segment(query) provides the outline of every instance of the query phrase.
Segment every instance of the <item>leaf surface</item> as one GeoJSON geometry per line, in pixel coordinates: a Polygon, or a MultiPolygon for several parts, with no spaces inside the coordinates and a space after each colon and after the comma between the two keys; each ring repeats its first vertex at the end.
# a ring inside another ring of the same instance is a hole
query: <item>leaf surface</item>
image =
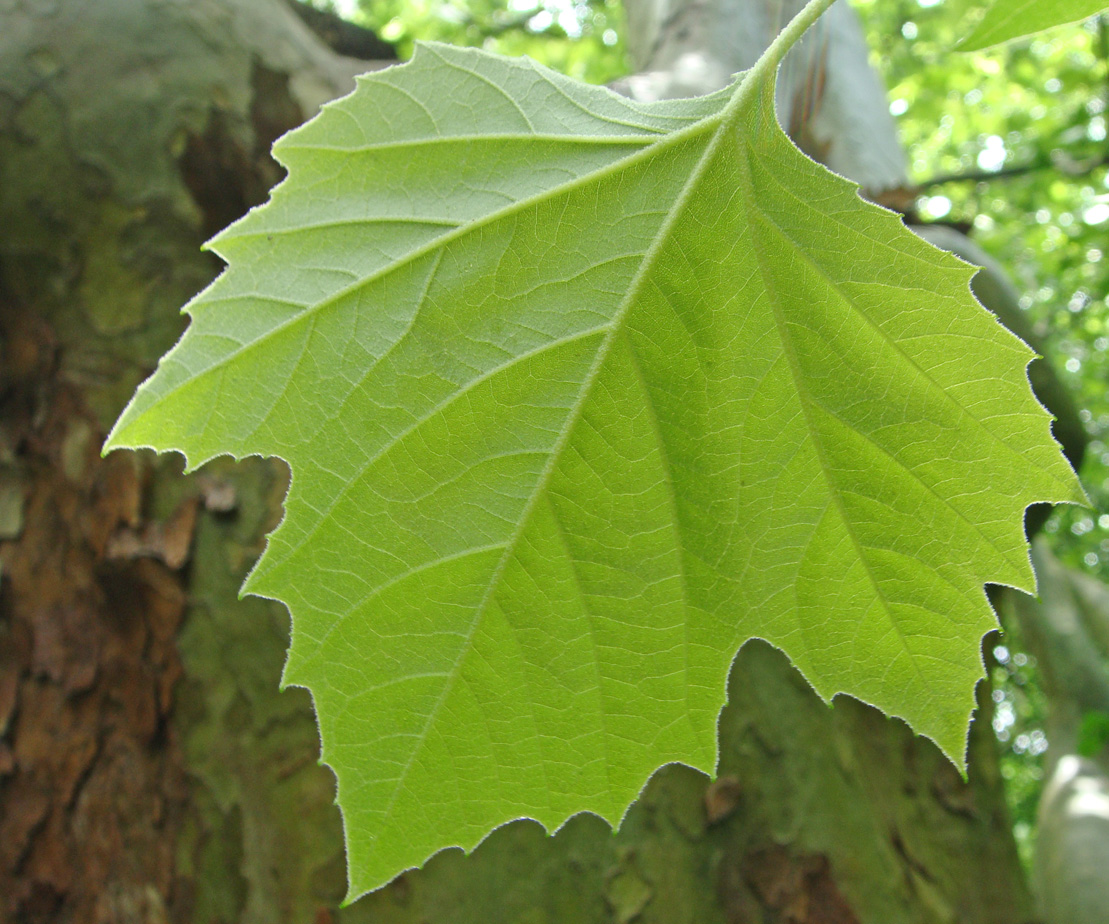
{"type": "Polygon", "coordinates": [[[311,689],[346,825],[352,897],[375,888],[449,844],[471,848],[500,823],[526,815],[553,829],[585,809],[616,823],[654,769],[677,760],[712,773],[728,668],[741,644],[756,635],[782,647],[824,698],[844,691],[905,719],[961,764],[984,633],[995,625],[982,582],[1034,586],[1020,520],[1026,504],[1082,497],[1024,376],[1031,353],[970,297],[971,268],[925,243],[796,150],[775,122],[771,79],[748,77],[739,90],[697,100],[638,104],[531,64],[443,46],[422,46],[411,63],[360,78],[358,89],[275,146],[290,176],[262,206],[212,242],[230,268],[188,306],[192,326],[122,415],[107,445],[182,450],[193,468],[220,453],[280,455],[294,472],[284,519],[244,589],[288,604],[294,631],[284,681],[311,689]]]}
{"type": "Polygon", "coordinates": [[[1034,34],[1058,26],[1082,21],[1108,8],[1105,0],[996,0],[974,30],[957,48],[961,51],[975,51],[1034,34]]]}

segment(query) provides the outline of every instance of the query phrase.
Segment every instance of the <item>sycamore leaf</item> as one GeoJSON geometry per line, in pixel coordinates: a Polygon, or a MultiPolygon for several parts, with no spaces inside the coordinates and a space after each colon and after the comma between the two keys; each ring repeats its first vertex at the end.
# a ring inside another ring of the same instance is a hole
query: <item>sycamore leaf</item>
{"type": "Polygon", "coordinates": [[[470,849],[498,824],[526,815],[553,829],[585,809],[616,823],[654,769],[677,760],[712,773],[728,668],[741,644],[756,635],[782,647],[824,698],[845,692],[904,718],[961,764],[984,633],[995,625],[982,582],[1034,586],[1020,520],[1026,504],[1082,497],[1024,376],[1031,354],[968,294],[972,268],[909,234],[895,215],[860,200],[854,186],[811,163],[782,134],[773,112],[773,66],[757,68],[726,93],[697,100],[641,104],[566,79],[533,63],[436,45],[421,47],[412,62],[360,78],[358,89],[275,146],[290,175],[268,202],[212,242],[230,268],[188,306],[192,326],[123,413],[107,445],[181,450],[194,467],[220,453],[280,455],[294,473],[284,518],[244,590],[286,602],[294,630],[284,681],[311,689],[346,825],[352,896],[374,888],[450,844],[470,849]]]}
{"type": "Polygon", "coordinates": [[[1109,7],[1105,0],[996,0],[975,29],[957,48],[961,51],[973,51],[983,49],[1058,26],[1082,21],[1109,7]]]}

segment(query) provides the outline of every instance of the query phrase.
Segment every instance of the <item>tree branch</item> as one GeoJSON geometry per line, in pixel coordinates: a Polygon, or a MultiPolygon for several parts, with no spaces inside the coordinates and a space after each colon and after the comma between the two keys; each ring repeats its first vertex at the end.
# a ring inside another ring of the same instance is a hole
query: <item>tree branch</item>
{"type": "Polygon", "coordinates": [[[394,47],[380,38],[371,30],[343,19],[335,13],[314,7],[301,0],[287,0],[288,4],[307,26],[336,53],[368,61],[379,60],[385,61],[396,60],[397,53],[394,47]]]}
{"type": "Polygon", "coordinates": [[[1061,150],[1055,150],[1049,158],[1043,158],[1023,164],[992,171],[974,170],[958,173],[940,174],[925,180],[914,186],[918,192],[940,185],[965,182],[975,183],[1014,178],[1043,170],[1055,170],[1069,177],[1082,177],[1109,163],[1109,154],[1077,160],[1061,150]]]}

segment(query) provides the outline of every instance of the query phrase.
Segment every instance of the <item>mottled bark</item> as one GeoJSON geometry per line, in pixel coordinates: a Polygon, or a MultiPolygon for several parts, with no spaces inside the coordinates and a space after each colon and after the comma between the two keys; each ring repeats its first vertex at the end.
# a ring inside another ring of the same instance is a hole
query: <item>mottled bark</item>
{"type": "Polygon", "coordinates": [[[345,887],[340,828],[330,773],[315,765],[316,730],[305,693],[277,693],[288,618],[276,604],[236,601],[238,586],[278,515],[286,477],[281,465],[257,461],[182,480],[178,461],[124,453],[99,459],[105,428],[184,326],[178,308],[217,273],[219,262],[199,250],[204,238],[262,199],[281,173],[267,153],[272,140],[349,86],[358,66],[329,52],[279,0],[9,2],[0,3],[0,701],[0,921],[305,921],[338,902],[345,887]]]}
{"type": "Polygon", "coordinates": [[[316,764],[317,736],[307,693],[276,690],[289,628],[283,607],[257,599],[237,600],[237,590],[279,514],[287,476],[280,463],[217,461],[195,477],[181,477],[178,459],[97,452],[107,425],[183,326],[177,308],[218,272],[216,261],[198,250],[203,238],[262,198],[280,173],[267,154],[269,142],[347,86],[356,65],[327,51],[279,0],[0,0],[0,569],[0,920],[239,922],[760,922],[1017,924],[1030,916],[1004,809],[992,742],[980,722],[972,738],[971,779],[966,784],[932,745],[856,701],[823,705],[781,655],[762,643],[748,645],[737,660],[722,721],[720,779],[715,783],[680,765],[657,773],[615,837],[596,816],[576,816],[553,838],[528,821],[504,826],[470,856],[447,850],[385,889],[339,912],[345,869],[331,774],[316,764]]]}

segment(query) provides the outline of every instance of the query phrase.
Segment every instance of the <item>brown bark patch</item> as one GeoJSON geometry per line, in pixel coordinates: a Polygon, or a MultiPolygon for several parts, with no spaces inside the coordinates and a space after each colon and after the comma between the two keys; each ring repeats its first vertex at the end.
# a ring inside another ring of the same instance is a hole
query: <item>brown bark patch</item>
{"type": "Polygon", "coordinates": [[[781,845],[748,851],[739,863],[722,866],[719,892],[728,924],[859,924],[858,918],[838,888],[827,857],[819,853],[792,853],[781,845]]]}
{"type": "Polygon", "coordinates": [[[837,887],[827,857],[821,854],[790,855],[783,846],[775,846],[748,854],[745,863],[747,881],[765,908],[774,913],[772,920],[788,924],[859,924],[858,920],[837,887]]]}
{"type": "Polygon", "coordinates": [[[738,779],[732,776],[724,776],[712,782],[707,788],[704,795],[704,801],[707,824],[711,825],[716,824],[730,817],[739,807],[742,797],[742,787],[738,779]]]}
{"type": "Polygon", "coordinates": [[[185,789],[180,754],[166,723],[180,667],[174,639],[186,603],[179,577],[155,559],[109,561],[109,539],[121,529],[141,529],[142,483],[134,458],[122,452],[100,459],[102,433],[74,390],[56,378],[53,341],[45,327],[5,309],[0,314],[0,335],[15,359],[0,387],[0,418],[7,454],[0,456],[0,469],[19,482],[25,502],[21,532],[0,545],[0,920],[66,922],[155,921],[167,919],[166,903],[174,888],[174,849],[185,789]]]}

